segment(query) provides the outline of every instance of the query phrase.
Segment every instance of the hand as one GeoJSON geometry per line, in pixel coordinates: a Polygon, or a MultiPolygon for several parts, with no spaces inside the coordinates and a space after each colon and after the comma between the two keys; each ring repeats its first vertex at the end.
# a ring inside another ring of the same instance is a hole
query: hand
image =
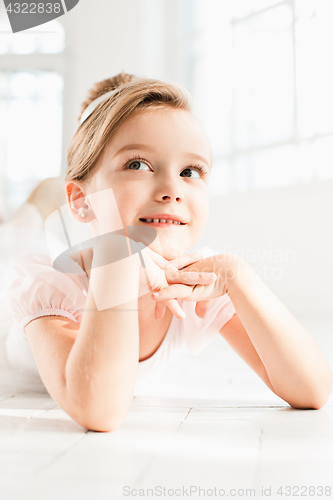
{"type": "MultiPolygon", "coordinates": [[[[175,259],[168,261],[167,269],[165,274],[168,284],[181,284],[194,285],[201,284],[205,286],[214,282],[216,278],[216,274],[203,272],[188,271],[178,272],[181,270],[203,259],[202,255],[198,254],[186,254],[188,255],[181,256],[175,259]]],[[[197,315],[201,319],[205,317],[211,304],[211,300],[199,300],[196,305],[195,311],[197,315]]],[[[166,301],[161,300],[156,302],[155,315],[156,320],[164,317],[166,306],[166,301]]]]}
{"type": "MultiPolygon", "coordinates": [[[[191,254],[182,256],[172,260],[168,261],[158,254],[154,252],[149,248],[145,248],[142,252],[145,260],[146,268],[141,270],[140,279],[140,284],[148,284],[149,290],[153,292],[162,290],[167,288],[169,284],[181,283],[190,285],[201,284],[205,286],[215,281],[216,277],[214,273],[180,271],[185,267],[201,260],[201,256],[191,254]]],[[[155,314],[155,318],[159,319],[163,318],[165,312],[166,306],[174,313],[177,318],[182,319],[186,316],[175,298],[164,301],[160,301],[156,303],[155,314]]],[[[199,317],[203,317],[207,311],[211,301],[200,301],[197,305],[196,312],[199,317]]]]}
{"type": "MultiPolygon", "coordinates": [[[[203,317],[207,311],[207,302],[208,304],[208,308],[212,299],[223,295],[228,292],[228,276],[231,277],[230,270],[233,274],[233,256],[226,255],[226,263],[223,265],[219,264],[218,267],[217,278],[214,282],[204,285],[198,283],[193,286],[190,284],[183,284],[179,283],[171,285],[169,287],[159,291],[157,296],[152,295],[152,299],[157,302],[164,302],[170,300],[174,300],[177,298],[181,298],[185,301],[197,301],[195,312],[199,317],[203,317]]],[[[215,270],[214,257],[209,259],[215,270]]]]}

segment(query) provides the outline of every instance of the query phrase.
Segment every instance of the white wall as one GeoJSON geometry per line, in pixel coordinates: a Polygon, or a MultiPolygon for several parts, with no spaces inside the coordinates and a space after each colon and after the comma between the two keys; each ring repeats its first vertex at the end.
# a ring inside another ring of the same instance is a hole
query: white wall
{"type": "Polygon", "coordinates": [[[234,253],[245,259],[258,273],[268,286],[295,316],[328,316],[333,320],[333,236],[332,227],[333,205],[333,180],[326,180],[273,189],[250,191],[243,193],[232,193],[211,200],[209,221],[205,231],[195,248],[208,244],[222,253],[234,253]]]}
{"type": "MultiPolygon", "coordinates": [[[[196,246],[209,245],[223,252],[238,253],[257,269],[262,278],[278,297],[296,317],[307,316],[333,316],[333,238],[332,234],[333,196],[333,181],[315,181],[288,187],[242,193],[231,193],[220,198],[212,198],[210,220],[202,237],[196,246]],[[275,260],[277,251],[282,255],[282,262],[275,260]],[[250,260],[253,253],[256,260],[250,260]]],[[[118,74],[121,70],[143,76],[171,79],[183,84],[175,50],[176,22],[175,10],[178,0],[100,0],[96,2],[81,0],[76,8],[60,20],[66,28],[68,57],[64,103],[65,126],[64,133],[65,150],[76,127],[79,110],[89,88],[94,82],[118,74]]]]}

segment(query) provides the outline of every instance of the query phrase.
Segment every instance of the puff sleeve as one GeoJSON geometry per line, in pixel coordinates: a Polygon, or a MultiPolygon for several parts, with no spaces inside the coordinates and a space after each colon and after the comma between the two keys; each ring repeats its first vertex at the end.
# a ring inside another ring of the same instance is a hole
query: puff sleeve
{"type": "Polygon", "coordinates": [[[12,266],[19,276],[12,282],[7,291],[7,300],[15,318],[23,329],[31,321],[39,317],[53,315],[66,317],[80,324],[82,318],[89,284],[88,277],[81,267],[71,259],[71,273],[63,273],[53,268],[51,259],[48,255],[36,254],[25,254],[17,257],[12,261],[12,266]]]}

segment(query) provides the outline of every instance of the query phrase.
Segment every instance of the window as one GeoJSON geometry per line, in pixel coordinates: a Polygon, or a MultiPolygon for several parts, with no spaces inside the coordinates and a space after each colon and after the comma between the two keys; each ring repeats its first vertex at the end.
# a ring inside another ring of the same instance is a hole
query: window
{"type": "Polygon", "coordinates": [[[60,175],[62,156],[62,101],[63,93],[65,36],[63,26],[56,20],[35,28],[22,33],[12,34],[2,32],[0,38],[0,196],[2,200],[2,209],[7,217],[25,201],[34,187],[44,178],[60,175]]]}
{"type": "Polygon", "coordinates": [[[203,120],[212,143],[214,155],[214,165],[211,176],[211,194],[216,196],[235,190],[239,191],[284,186],[316,179],[333,178],[333,71],[330,63],[333,44],[333,4],[331,0],[234,0],[228,3],[217,0],[182,0],[180,10],[179,41],[181,64],[181,79],[192,92],[196,106],[195,110],[203,120]]]}
{"type": "Polygon", "coordinates": [[[35,53],[48,54],[55,54],[63,52],[65,45],[65,33],[63,27],[56,19],[45,24],[38,26],[38,31],[36,32],[32,29],[17,33],[13,35],[12,33],[2,33],[0,39],[0,54],[31,54],[35,53]]]}

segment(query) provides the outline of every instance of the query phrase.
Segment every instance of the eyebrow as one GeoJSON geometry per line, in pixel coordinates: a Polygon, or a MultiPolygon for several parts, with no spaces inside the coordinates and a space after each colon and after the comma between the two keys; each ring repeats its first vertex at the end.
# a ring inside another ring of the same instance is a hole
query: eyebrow
{"type": "MultiPolygon", "coordinates": [[[[120,154],[125,151],[138,149],[151,151],[154,152],[157,150],[155,148],[149,145],[141,144],[137,143],[135,144],[131,144],[124,146],[118,150],[114,157],[118,156],[120,154]]],[[[195,159],[199,159],[205,163],[210,167],[210,164],[207,159],[200,155],[195,153],[187,153],[186,156],[195,159]]]]}

